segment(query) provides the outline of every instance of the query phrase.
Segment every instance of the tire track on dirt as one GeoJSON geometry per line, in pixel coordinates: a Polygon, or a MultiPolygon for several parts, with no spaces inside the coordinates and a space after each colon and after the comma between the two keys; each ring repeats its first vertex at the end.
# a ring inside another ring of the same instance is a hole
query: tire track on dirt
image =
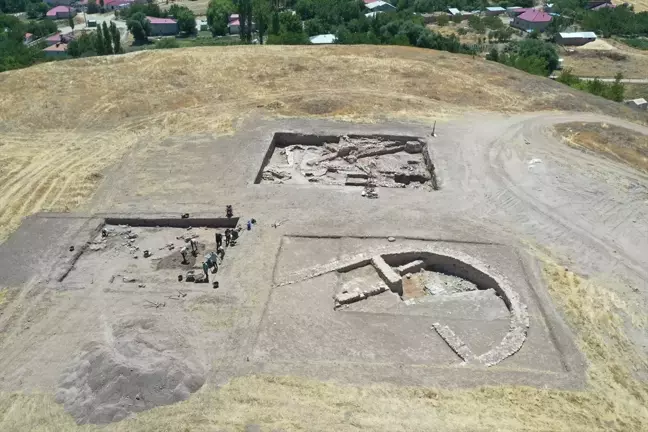
{"type": "MultiPolygon", "coordinates": [[[[491,167],[493,176],[513,195],[514,199],[522,203],[527,215],[515,215],[516,222],[521,222],[518,218],[526,219],[522,224],[528,228],[530,223],[537,238],[543,237],[543,242],[556,245],[567,245],[575,250],[580,250],[582,254],[588,255],[602,249],[610,256],[614,256],[613,251],[619,247],[611,245],[605,240],[600,238],[579,224],[578,220],[570,221],[561,215],[560,209],[551,208],[535,197],[531,196],[510,177],[505,168],[505,150],[507,143],[511,141],[507,139],[499,139],[491,143],[489,166],[491,167]],[[536,213],[532,220],[528,215],[536,213]]],[[[623,257],[625,267],[642,279],[646,278],[642,264],[626,253],[623,257]]],[[[524,134],[529,128],[524,128],[519,132],[524,134]]],[[[540,118],[539,120],[547,121],[547,119],[540,118]]],[[[543,150],[550,151],[546,146],[543,150]]],[[[532,121],[538,122],[538,118],[532,121]]]]}

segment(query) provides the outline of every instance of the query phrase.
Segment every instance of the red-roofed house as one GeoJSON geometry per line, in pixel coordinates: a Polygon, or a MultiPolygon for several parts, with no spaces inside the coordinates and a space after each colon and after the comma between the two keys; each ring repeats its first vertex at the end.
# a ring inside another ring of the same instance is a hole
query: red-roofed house
{"type": "Polygon", "coordinates": [[[70,17],[70,16],[74,17],[76,14],[76,10],[68,6],[59,5],[49,10],[46,14],[46,18],[51,19],[65,19],[70,17]]]}
{"type": "Polygon", "coordinates": [[[552,16],[542,11],[536,10],[527,10],[527,11],[518,16],[512,21],[511,26],[527,31],[543,31],[550,23],[552,19],[552,16]]]}
{"type": "Polygon", "coordinates": [[[47,46],[51,46],[59,43],[63,43],[66,44],[75,39],[75,37],[74,33],[69,33],[65,35],[62,35],[61,33],[57,33],[47,38],[46,39],[47,46]]]}
{"type": "Polygon", "coordinates": [[[59,33],[57,33],[53,35],[48,37],[46,40],[47,45],[49,46],[54,45],[61,42],[61,34],[59,33]]]}
{"type": "Polygon", "coordinates": [[[63,57],[67,56],[67,49],[68,45],[65,43],[56,43],[56,44],[46,47],[43,51],[46,57],[63,57]]]}
{"type": "Polygon", "coordinates": [[[228,32],[231,34],[239,34],[240,32],[240,25],[239,14],[232,14],[229,16],[228,23],[228,32]]]}
{"type": "Polygon", "coordinates": [[[147,20],[151,23],[151,36],[160,36],[177,35],[179,31],[178,25],[176,20],[168,18],[162,18],[146,16],[147,20]]]}

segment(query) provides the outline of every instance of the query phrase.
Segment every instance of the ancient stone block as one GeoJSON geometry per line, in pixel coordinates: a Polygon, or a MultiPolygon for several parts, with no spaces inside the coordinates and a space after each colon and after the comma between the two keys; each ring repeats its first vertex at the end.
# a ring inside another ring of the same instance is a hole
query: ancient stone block
{"type": "Polygon", "coordinates": [[[383,280],[391,290],[400,294],[402,291],[402,280],[400,276],[388,265],[380,255],[378,255],[371,258],[372,264],[379,274],[383,280]]]}
{"type": "Polygon", "coordinates": [[[337,153],[338,157],[343,157],[347,156],[352,152],[357,151],[357,146],[356,146],[352,144],[346,144],[341,147],[340,148],[337,153]]]}
{"type": "Polygon", "coordinates": [[[423,144],[421,142],[417,141],[408,141],[405,145],[405,150],[406,152],[411,154],[415,153],[419,153],[421,152],[423,148],[423,144]]]}
{"type": "Polygon", "coordinates": [[[420,270],[424,267],[424,262],[421,260],[416,260],[409,263],[403,265],[397,268],[398,271],[400,275],[403,275],[408,273],[412,273],[416,272],[420,270]]]}

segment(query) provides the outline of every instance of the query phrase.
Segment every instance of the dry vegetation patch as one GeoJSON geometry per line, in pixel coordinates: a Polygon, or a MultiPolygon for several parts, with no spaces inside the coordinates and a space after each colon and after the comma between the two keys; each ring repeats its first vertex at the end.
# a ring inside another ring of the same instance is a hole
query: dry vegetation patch
{"type": "Polygon", "coordinates": [[[560,55],[564,60],[564,67],[571,69],[575,76],[609,78],[613,78],[617,73],[621,72],[625,78],[641,79],[646,77],[645,71],[648,66],[648,52],[632,48],[627,45],[612,39],[598,40],[579,47],[570,47],[562,50],[560,55]]]}
{"type": "Polygon", "coordinates": [[[93,193],[105,169],[116,162],[139,141],[158,142],[167,136],[200,133],[221,134],[231,132],[238,120],[254,109],[272,116],[314,116],[368,122],[387,118],[423,122],[477,110],[516,112],[552,110],[588,111],[639,119],[639,115],[620,105],[569,89],[548,79],[533,76],[480,58],[414,48],[389,46],[333,46],[327,47],[236,46],[148,51],[125,55],[54,62],[0,74],[0,129],[2,133],[0,161],[0,242],[16,229],[23,217],[41,210],[66,211],[82,206],[93,193]]]}
{"type": "Polygon", "coordinates": [[[571,147],[589,150],[608,158],[625,164],[644,172],[648,172],[648,136],[622,127],[600,123],[588,123],[574,122],[554,126],[556,130],[571,147]]]}

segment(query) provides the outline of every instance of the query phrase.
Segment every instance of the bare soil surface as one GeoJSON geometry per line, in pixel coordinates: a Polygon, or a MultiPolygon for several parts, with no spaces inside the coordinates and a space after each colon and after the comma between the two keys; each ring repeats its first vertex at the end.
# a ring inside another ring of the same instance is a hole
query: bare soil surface
{"type": "Polygon", "coordinates": [[[556,130],[570,146],[594,152],[612,160],[620,162],[638,170],[648,173],[648,136],[632,130],[617,126],[604,123],[567,123],[556,126],[556,130]]]}
{"type": "MultiPolygon", "coordinates": [[[[16,229],[23,217],[38,211],[67,211],[78,208],[87,209],[84,205],[103,179],[104,171],[144,143],[155,145],[169,136],[203,134],[212,136],[232,132],[252,111],[271,116],[309,116],[356,121],[381,122],[387,119],[428,122],[459,116],[463,113],[478,110],[514,113],[542,110],[561,110],[605,113],[644,122],[646,117],[618,104],[571,89],[547,79],[533,76],[480,58],[413,48],[364,46],[298,47],[251,46],[150,51],[118,56],[55,62],[0,74],[3,97],[0,101],[2,144],[0,155],[0,240],[16,229]]],[[[177,146],[164,149],[169,156],[177,150],[177,146]]]]}
{"type": "Polygon", "coordinates": [[[98,430],[92,423],[107,423],[100,430],[129,431],[172,430],[315,430],[549,430],[553,431],[644,430],[648,424],[646,311],[648,307],[648,177],[622,160],[565,145],[554,128],[585,123],[622,128],[625,140],[618,145],[609,134],[605,146],[620,157],[619,149],[641,149],[644,117],[616,104],[479,59],[414,49],[361,47],[246,47],[180,50],[53,63],[0,75],[5,97],[0,102],[1,149],[0,218],[5,239],[0,249],[0,431],[98,430]],[[336,185],[254,184],[275,132],[330,135],[367,134],[426,136],[440,186],[439,191],[377,187],[378,199],[363,198],[361,189],[336,185]],[[525,307],[529,323],[522,346],[492,368],[468,363],[432,327],[441,321],[476,355],[503,344],[512,324],[510,306],[487,284],[470,284],[447,275],[431,279],[449,293],[417,297],[411,305],[388,290],[345,308],[335,309],[334,297],[345,283],[378,286],[380,278],[356,269],[345,278],[334,267],[347,257],[365,253],[369,258],[401,247],[454,251],[478,262],[487,274],[501,275],[525,307]],[[206,254],[215,249],[215,228],[128,227],[104,239],[100,231],[105,217],[173,218],[222,218],[231,204],[243,230],[236,246],[226,248],[224,262],[205,284],[177,280],[185,265],[177,262],[186,233],[197,234],[200,251],[188,270],[200,271],[206,254]],[[33,212],[66,207],[80,209],[67,214],[33,212]],[[333,270],[297,280],[298,276],[329,266],[333,270]],[[430,137],[433,118],[438,118],[436,137],[430,137]]]}
{"type": "Polygon", "coordinates": [[[636,49],[613,39],[599,39],[595,41],[579,47],[564,47],[559,54],[564,60],[563,64],[564,68],[569,69],[577,76],[586,77],[614,78],[617,73],[622,73],[624,78],[642,79],[646,78],[645,70],[648,65],[648,52],[636,49]]]}

